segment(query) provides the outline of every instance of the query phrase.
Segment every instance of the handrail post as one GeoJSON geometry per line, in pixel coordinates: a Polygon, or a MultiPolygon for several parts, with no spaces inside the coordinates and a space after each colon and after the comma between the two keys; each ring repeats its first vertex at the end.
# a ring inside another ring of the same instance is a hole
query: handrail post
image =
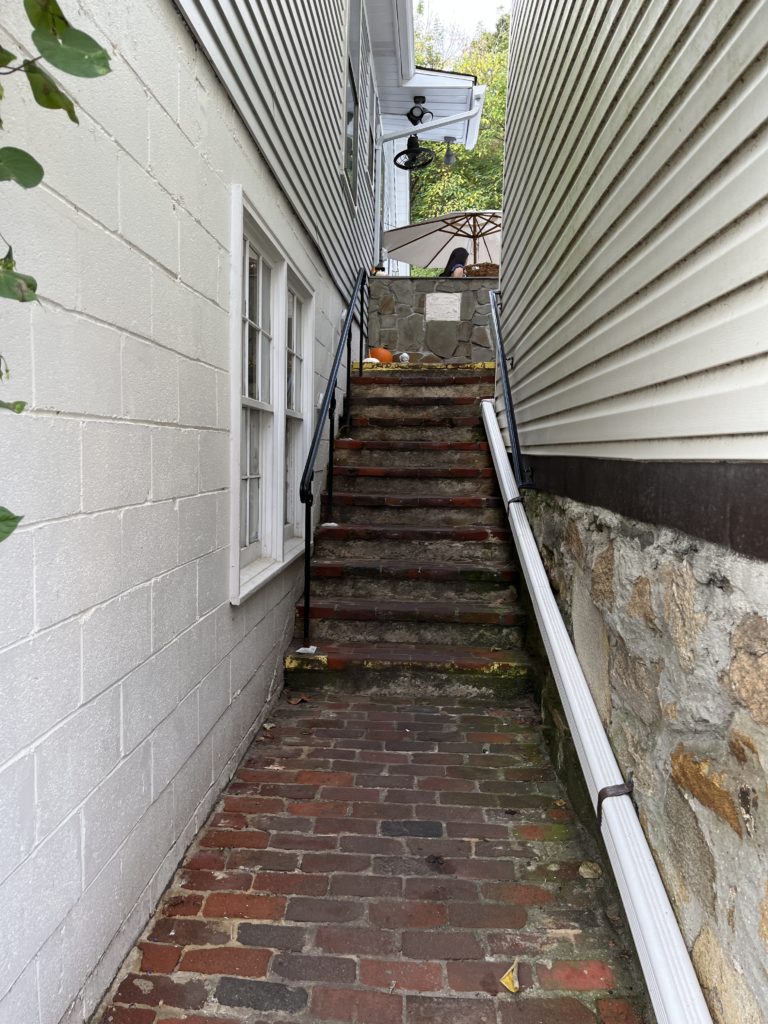
{"type": "Polygon", "coordinates": [[[334,452],[334,419],[336,407],[336,397],[335,392],[331,401],[329,413],[329,454],[327,476],[327,505],[326,516],[329,521],[332,521],[333,497],[334,452]]]}
{"type": "Polygon", "coordinates": [[[367,311],[370,305],[370,283],[365,279],[361,282],[360,297],[360,336],[358,376],[362,376],[365,345],[367,338],[367,311]]]}
{"type": "Polygon", "coordinates": [[[304,580],[303,613],[303,633],[304,645],[308,646],[310,635],[310,573],[311,551],[312,516],[313,497],[311,493],[305,503],[305,519],[304,580]]]}
{"type": "Polygon", "coordinates": [[[506,361],[506,354],[502,342],[498,300],[498,292],[490,289],[489,294],[496,346],[496,361],[500,377],[510,439],[510,455],[514,477],[518,488],[524,487],[526,476],[522,462],[519,439],[513,405],[506,361]]]}

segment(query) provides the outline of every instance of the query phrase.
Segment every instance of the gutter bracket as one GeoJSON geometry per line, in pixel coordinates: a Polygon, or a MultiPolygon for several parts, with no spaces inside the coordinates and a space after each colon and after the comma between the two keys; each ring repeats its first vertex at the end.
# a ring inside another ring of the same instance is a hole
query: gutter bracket
{"type": "Polygon", "coordinates": [[[631,795],[634,790],[634,782],[633,775],[630,771],[626,782],[621,784],[606,786],[599,790],[597,797],[597,816],[599,828],[602,828],[602,806],[605,799],[626,795],[631,795]]]}

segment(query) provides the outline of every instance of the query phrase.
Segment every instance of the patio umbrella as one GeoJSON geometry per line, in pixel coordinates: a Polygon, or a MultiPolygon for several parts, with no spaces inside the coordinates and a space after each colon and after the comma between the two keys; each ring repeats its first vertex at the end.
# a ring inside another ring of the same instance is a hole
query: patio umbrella
{"type": "Polygon", "coordinates": [[[426,268],[444,266],[451,251],[459,246],[469,250],[471,263],[500,263],[501,210],[450,212],[442,216],[392,229],[384,233],[383,242],[390,258],[426,268]]]}

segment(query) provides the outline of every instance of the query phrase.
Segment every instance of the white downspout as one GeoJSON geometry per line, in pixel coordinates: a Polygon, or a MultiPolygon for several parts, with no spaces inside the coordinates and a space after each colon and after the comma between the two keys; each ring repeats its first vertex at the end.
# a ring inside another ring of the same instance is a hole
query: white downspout
{"type": "MultiPolygon", "coordinates": [[[[609,797],[602,805],[601,832],[616,879],[659,1024],[713,1024],[671,906],[629,795],[609,797]]],[[[624,782],[573,646],[555,600],[513,476],[492,400],[482,401],[482,414],[498,479],[522,569],[594,808],[601,790],[624,782]]]]}

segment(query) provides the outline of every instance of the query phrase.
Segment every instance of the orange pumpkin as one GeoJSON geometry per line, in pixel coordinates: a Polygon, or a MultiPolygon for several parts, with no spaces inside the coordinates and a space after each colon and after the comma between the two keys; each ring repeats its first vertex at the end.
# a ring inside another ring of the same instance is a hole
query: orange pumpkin
{"type": "Polygon", "coordinates": [[[393,362],[393,356],[390,350],[378,347],[374,347],[369,350],[369,355],[374,358],[378,359],[380,363],[389,363],[393,362]]]}

